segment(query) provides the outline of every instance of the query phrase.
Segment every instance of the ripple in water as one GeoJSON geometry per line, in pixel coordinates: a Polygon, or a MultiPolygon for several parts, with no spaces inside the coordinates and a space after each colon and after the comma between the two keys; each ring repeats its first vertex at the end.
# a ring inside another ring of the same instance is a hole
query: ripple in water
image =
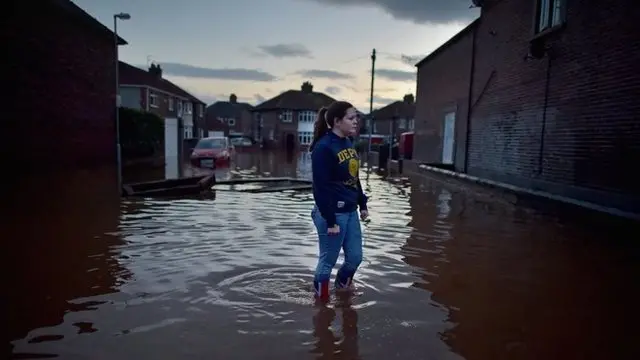
{"type": "MultiPolygon", "coordinates": [[[[458,353],[469,359],[528,358],[554,358],[548,355],[565,345],[561,337],[588,338],[582,344],[598,343],[597,338],[586,329],[605,328],[608,339],[628,337],[624,323],[615,322],[634,301],[621,296],[609,301],[601,294],[624,293],[623,281],[638,273],[635,252],[619,253],[597,241],[577,241],[567,234],[571,227],[535,213],[516,212],[511,205],[462,192],[454,186],[425,180],[411,185],[403,178],[384,179],[372,174],[361,182],[370,196],[371,221],[363,223],[364,259],[357,276],[358,292],[349,306],[315,309],[311,286],[317,253],[317,239],[310,215],[313,200],[310,193],[290,192],[259,194],[218,191],[215,200],[129,200],[123,203],[119,229],[91,239],[102,246],[99,251],[87,251],[69,259],[68,264],[86,264],[85,272],[61,271],[55,286],[65,288],[66,282],[95,290],[50,301],[47,310],[62,309],[65,314],[14,343],[16,353],[60,354],[64,359],[105,353],[104,358],[239,358],[308,359],[316,355],[370,359],[413,358],[461,359],[458,353]],[[597,327],[578,326],[585,313],[597,327]],[[543,319],[562,319],[550,326],[543,319]]],[[[585,346],[581,359],[606,358],[604,348],[585,346]]],[[[591,233],[583,232],[580,239],[593,239],[591,233]]]]}

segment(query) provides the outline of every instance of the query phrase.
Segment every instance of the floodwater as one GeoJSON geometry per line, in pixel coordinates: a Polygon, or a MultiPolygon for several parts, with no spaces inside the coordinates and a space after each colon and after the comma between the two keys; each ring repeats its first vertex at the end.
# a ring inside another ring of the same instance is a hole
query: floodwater
{"type": "MultiPolygon", "coordinates": [[[[15,208],[2,227],[8,266],[6,294],[9,312],[7,350],[15,358],[106,359],[506,359],[638,359],[640,254],[637,227],[598,216],[586,216],[534,204],[514,204],[513,196],[425,178],[390,178],[370,174],[362,181],[370,198],[371,222],[363,224],[365,248],[355,296],[337,299],[328,307],[314,307],[309,284],[315,264],[316,242],[310,215],[312,200],[310,193],[274,193],[258,194],[218,191],[214,198],[119,200],[114,192],[115,171],[98,170],[24,182],[7,203],[15,208]]],[[[239,154],[232,170],[218,169],[220,177],[265,176],[309,176],[309,156],[285,156],[271,153],[239,154]]]]}

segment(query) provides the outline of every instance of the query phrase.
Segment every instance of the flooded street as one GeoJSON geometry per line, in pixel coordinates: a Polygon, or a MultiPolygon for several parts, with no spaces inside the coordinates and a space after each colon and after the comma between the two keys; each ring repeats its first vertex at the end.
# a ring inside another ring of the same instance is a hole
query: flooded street
{"type": "MultiPolygon", "coordinates": [[[[325,308],[313,307],[310,283],[316,263],[317,241],[310,215],[313,200],[310,192],[256,193],[216,191],[215,200],[195,198],[178,200],[120,199],[115,195],[115,170],[98,170],[61,178],[24,184],[12,197],[15,210],[1,229],[6,243],[10,244],[8,297],[10,332],[6,343],[14,358],[107,359],[484,359],[639,359],[638,341],[640,254],[637,228],[597,216],[571,216],[564,210],[549,211],[539,206],[514,204],[510,195],[422,178],[385,179],[373,173],[361,179],[370,199],[371,222],[364,223],[364,259],[357,277],[358,295],[325,308]]],[[[233,169],[216,169],[219,177],[277,176],[310,177],[310,158],[305,155],[286,156],[272,153],[238,154],[233,169]]],[[[129,174],[129,181],[146,180],[163,174],[129,174]]]]}

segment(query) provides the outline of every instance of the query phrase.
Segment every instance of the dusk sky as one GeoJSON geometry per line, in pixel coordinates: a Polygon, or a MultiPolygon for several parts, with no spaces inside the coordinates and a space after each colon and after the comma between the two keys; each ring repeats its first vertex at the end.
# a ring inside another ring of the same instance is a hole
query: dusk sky
{"type": "Polygon", "coordinates": [[[125,12],[131,14],[131,20],[118,22],[118,33],[130,44],[120,48],[120,60],[145,68],[149,59],[161,65],[166,77],[209,104],[217,100],[227,100],[230,93],[235,93],[240,100],[255,104],[289,89],[299,89],[303,81],[311,81],[315,91],[325,92],[338,99],[350,101],[365,113],[369,108],[371,49],[377,49],[374,107],[379,107],[415,91],[415,62],[438,47],[479,15],[478,9],[470,9],[471,0],[234,0],[108,0],[72,0],[78,5],[111,29],[113,13],[125,12]]]}

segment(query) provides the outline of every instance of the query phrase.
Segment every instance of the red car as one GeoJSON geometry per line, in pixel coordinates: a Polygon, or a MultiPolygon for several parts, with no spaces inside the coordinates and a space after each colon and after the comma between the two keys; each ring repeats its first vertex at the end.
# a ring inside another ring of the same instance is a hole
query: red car
{"type": "Polygon", "coordinates": [[[234,146],[230,144],[228,137],[207,137],[199,140],[192,152],[190,157],[191,165],[204,168],[215,168],[219,166],[229,165],[234,146]]]}

